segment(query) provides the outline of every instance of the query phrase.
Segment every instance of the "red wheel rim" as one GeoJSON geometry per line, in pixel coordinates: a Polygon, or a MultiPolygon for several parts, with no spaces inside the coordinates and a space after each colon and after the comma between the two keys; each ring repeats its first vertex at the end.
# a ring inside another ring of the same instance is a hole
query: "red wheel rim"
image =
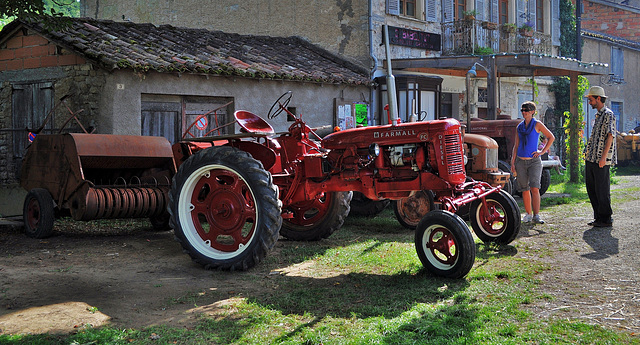
{"type": "Polygon", "coordinates": [[[430,251],[433,258],[446,265],[453,265],[456,261],[458,257],[458,252],[456,248],[455,238],[449,230],[445,228],[436,228],[429,235],[429,240],[426,246],[430,251]]]}
{"type": "Polygon", "coordinates": [[[37,228],[40,218],[40,207],[38,202],[36,199],[32,199],[28,201],[27,210],[27,222],[30,228],[33,229],[37,228]]]}
{"type": "Polygon", "coordinates": [[[479,223],[482,227],[485,232],[491,235],[499,235],[505,231],[507,223],[507,219],[505,211],[500,204],[493,200],[486,200],[486,208],[480,205],[478,213],[478,217],[479,223]]]}
{"type": "Polygon", "coordinates": [[[288,220],[290,223],[301,226],[310,226],[315,224],[319,221],[322,220],[328,211],[330,204],[329,200],[327,200],[327,194],[325,193],[319,198],[314,200],[296,203],[287,207],[287,209],[293,212],[294,217],[288,220]]]}
{"type": "Polygon", "coordinates": [[[255,204],[249,186],[238,175],[231,171],[214,169],[209,171],[209,174],[202,176],[197,183],[191,197],[193,208],[191,215],[195,229],[200,237],[214,249],[225,252],[233,252],[250,242],[255,230],[255,222],[257,218],[255,204]]]}

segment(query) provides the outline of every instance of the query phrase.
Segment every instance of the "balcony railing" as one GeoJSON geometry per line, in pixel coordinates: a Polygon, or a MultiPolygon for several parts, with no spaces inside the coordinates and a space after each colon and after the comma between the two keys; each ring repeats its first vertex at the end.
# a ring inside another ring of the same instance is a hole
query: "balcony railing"
{"type": "Polygon", "coordinates": [[[540,54],[551,54],[552,50],[551,38],[550,35],[535,31],[525,32],[519,32],[511,28],[500,26],[494,23],[477,20],[465,20],[442,23],[443,51],[442,55],[446,56],[465,55],[488,55],[498,53],[519,53],[532,52],[540,54]]]}

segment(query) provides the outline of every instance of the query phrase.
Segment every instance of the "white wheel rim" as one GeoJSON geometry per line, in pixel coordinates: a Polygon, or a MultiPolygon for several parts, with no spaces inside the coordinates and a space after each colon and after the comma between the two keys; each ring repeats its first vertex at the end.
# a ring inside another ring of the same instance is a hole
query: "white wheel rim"
{"type": "MultiPolygon", "coordinates": [[[[225,170],[231,172],[241,180],[245,185],[249,185],[245,179],[234,170],[222,165],[213,164],[201,167],[191,174],[184,183],[181,189],[177,207],[179,222],[185,237],[194,249],[203,255],[218,260],[224,260],[231,259],[239,255],[248,248],[250,244],[254,241],[256,233],[254,228],[253,234],[246,244],[239,244],[238,250],[233,251],[224,251],[213,248],[210,241],[201,238],[192,219],[192,213],[194,206],[191,201],[194,191],[201,178],[209,175],[211,170],[225,170]]],[[[259,209],[256,204],[255,211],[255,219],[253,226],[255,227],[260,216],[259,209]]],[[[249,188],[251,199],[255,202],[256,198],[252,189],[253,188],[249,188]]]]}

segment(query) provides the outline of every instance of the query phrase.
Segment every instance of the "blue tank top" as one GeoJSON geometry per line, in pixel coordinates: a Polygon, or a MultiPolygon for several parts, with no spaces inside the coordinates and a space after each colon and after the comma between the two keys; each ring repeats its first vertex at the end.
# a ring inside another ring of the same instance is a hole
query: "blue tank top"
{"type": "Polygon", "coordinates": [[[537,122],[534,117],[530,122],[529,126],[525,126],[525,122],[523,121],[518,125],[517,132],[519,136],[519,141],[520,143],[517,150],[517,156],[525,158],[532,158],[534,152],[538,151],[538,146],[540,133],[536,131],[535,127],[537,122]]]}

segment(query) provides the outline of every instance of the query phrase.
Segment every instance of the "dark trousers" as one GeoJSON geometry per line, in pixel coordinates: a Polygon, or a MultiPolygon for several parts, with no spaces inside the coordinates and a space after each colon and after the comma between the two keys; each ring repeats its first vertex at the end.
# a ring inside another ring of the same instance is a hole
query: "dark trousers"
{"type": "Polygon", "coordinates": [[[606,165],[602,168],[600,168],[598,163],[587,162],[585,164],[585,174],[586,188],[594,214],[594,219],[599,222],[608,223],[612,223],[612,211],[610,197],[610,166],[606,165]]]}

